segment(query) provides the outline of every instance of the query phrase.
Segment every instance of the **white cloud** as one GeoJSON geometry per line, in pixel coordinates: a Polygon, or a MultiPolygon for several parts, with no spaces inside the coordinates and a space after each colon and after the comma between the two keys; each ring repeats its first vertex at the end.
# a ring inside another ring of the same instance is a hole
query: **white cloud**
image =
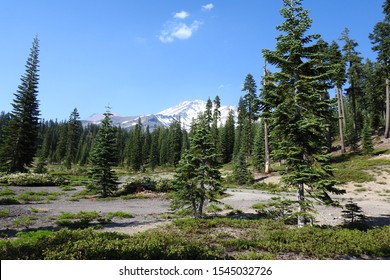
{"type": "Polygon", "coordinates": [[[183,19],[187,18],[187,16],[188,18],[190,14],[185,11],[183,11],[176,13],[174,16],[174,18],[183,19]]]}
{"type": "Polygon", "coordinates": [[[213,9],[214,8],[214,4],[210,3],[206,5],[201,6],[203,7],[201,8],[205,11],[209,11],[213,9]]]}
{"type": "Polygon", "coordinates": [[[192,36],[194,32],[198,30],[198,29],[201,24],[202,23],[198,21],[194,21],[191,25],[188,25],[184,23],[180,22],[171,22],[167,23],[165,27],[161,32],[160,36],[159,37],[160,41],[164,43],[170,43],[174,41],[175,39],[184,40],[188,39],[192,36]]]}

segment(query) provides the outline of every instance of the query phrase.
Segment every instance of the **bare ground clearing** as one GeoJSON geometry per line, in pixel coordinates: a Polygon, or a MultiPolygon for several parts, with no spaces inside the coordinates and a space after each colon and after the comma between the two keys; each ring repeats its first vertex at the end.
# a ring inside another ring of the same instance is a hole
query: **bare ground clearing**
{"type": "MultiPolygon", "coordinates": [[[[109,212],[123,211],[132,213],[135,217],[122,219],[114,218],[111,223],[105,224],[102,229],[106,231],[117,231],[127,233],[134,233],[169,223],[170,220],[164,218],[163,213],[171,213],[169,207],[170,202],[161,195],[153,195],[148,199],[110,200],[103,201],[93,197],[76,201],[69,200],[73,194],[84,189],[84,187],[78,187],[71,191],[63,191],[57,187],[9,187],[17,195],[28,191],[39,192],[44,191],[62,193],[59,199],[48,202],[13,205],[1,205],[0,209],[9,210],[10,214],[6,217],[0,218],[0,233],[12,233],[24,229],[14,225],[14,220],[23,217],[35,217],[28,227],[36,229],[43,228],[54,228],[56,219],[63,212],[96,211],[103,215],[109,212]]],[[[356,184],[352,182],[342,186],[347,191],[345,195],[334,197],[343,206],[349,198],[354,200],[362,209],[369,219],[369,223],[377,225],[390,225],[390,167],[386,166],[371,171],[375,176],[375,181],[356,184]]],[[[231,195],[221,200],[221,202],[229,205],[233,208],[249,214],[257,213],[251,206],[255,203],[268,201],[274,195],[263,191],[244,189],[230,189],[226,192],[231,195]]],[[[317,212],[315,224],[334,225],[342,224],[341,209],[316,204],[317,212]]],[[[267,182],[278,183],[281,177],[274,173],[268,176],[259,174],[262,181],[267,182]]],[[[284,196],[293,198],[296,194],[288,193],[284,196]]],[[[381,155],[377,157],[390,157],[390,155],[381,155]]]]}

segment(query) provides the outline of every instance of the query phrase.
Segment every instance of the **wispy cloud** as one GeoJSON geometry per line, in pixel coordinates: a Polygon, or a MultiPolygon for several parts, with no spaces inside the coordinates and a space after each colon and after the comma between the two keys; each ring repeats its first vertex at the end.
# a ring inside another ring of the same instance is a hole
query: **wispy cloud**
{"type": "Polygon", "coordinates": [[[189,17],[190,14],[189,13],[185,11],[183,11],[175,13],[174,18],[180,19],[184,19],[188,17],[189,17]]]}
{"type": "Polygon", "coordinates": [[[191,25],[188,25],[182,22],[169,22],[166,24],[159,37],[160,41],[164,43],[170,43],[174,41],[175,39],[184,40],[188,39],[192,36],[194,32],[198,30],[198,29],[201,24],[202,23],[198,21],[194,21],[191,25]]]}
{"type": "Polygon", "coordinates": [[[202,8],[203,11],[210,11],[214,8],[214,4],[210,3],[209,4],[203,5],[202,8]]]}

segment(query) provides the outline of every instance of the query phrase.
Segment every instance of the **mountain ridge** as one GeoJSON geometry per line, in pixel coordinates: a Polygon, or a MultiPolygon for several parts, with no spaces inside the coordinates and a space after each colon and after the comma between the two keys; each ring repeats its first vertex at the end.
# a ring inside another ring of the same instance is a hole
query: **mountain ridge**
{"type": "MultiPolygon", "coordinates": [[[[114,112],[112,118],[113,125],[128,129],[130,129],[136,125],[140,118],[142,127],[149,126],[151,130],[158,126],[168,127],[174,119],[179,119],[185,129],[189,130],[191,123],[200,113],[205,111],[207,102],[203,100],[195,100],[191,101],[184,101],[172,107],[166,109],[155,114],[142,115],[138,116],[124,116],[114,112]]],[[[230,111],[232,109],[236,118],[237,114],[237,106],[227,105],[221,105],[220,109],[221,115],[220,124],[224,124],[230,111]]],[[[105,115],[100,113],[96,113],[82,121],[84,125],[93,124],[100,124],[105,115]]]]}

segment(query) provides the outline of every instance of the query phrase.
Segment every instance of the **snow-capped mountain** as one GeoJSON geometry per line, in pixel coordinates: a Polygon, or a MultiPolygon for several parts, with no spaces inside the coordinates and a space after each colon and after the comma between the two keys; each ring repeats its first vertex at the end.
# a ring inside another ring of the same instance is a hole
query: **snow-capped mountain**
{"type": "MultiPolygon", "coordinates": [[[[174,119],[179,119],[185,129],[189,129],[193,119],[196,119],[200,112],[204,112],[206,108],[206,101],[200,100],[196,100],[194,101],[185,101],[173,107],[164,110],[156,114],[152,114],[143,116],[124,116],[114,113],[112,119],[114,125],[130,129],[137,124],[140,118],[143,127],[149,126],[151,130],[156,127],[163,126],[168,127],[174,119]]],[[[233,110],[237,117],[237,106],[220,106],[221,118],[221,123],[225,123],[230,110],[233,110]]],[[[83,121],[85,125],[89,123],[99,124],[104,117],[104,114],[92,114],[87,120],[83,121]]]]}
{"type": "MultiPolygon", "coordinates": [[[[160,122],[167,126],[171,123],[173,119],[180,119],[181,122],[184,128],[189,129],[193,119],[196,119],[200,113],[205,111],[207,102],[202,100],[196,100],[194,101],[185,101],[175,106],[162,111],[156,115],[160,122]]],[[[237,111],[237,106],[220,106],[221,118],[221,123],[225,123],[228,116],[230,110],[237,111]]]]}

